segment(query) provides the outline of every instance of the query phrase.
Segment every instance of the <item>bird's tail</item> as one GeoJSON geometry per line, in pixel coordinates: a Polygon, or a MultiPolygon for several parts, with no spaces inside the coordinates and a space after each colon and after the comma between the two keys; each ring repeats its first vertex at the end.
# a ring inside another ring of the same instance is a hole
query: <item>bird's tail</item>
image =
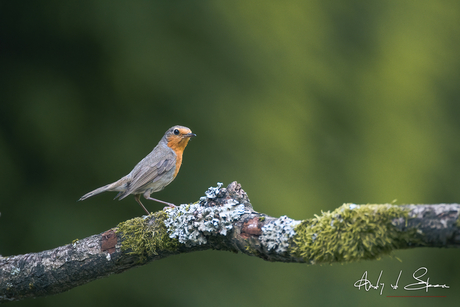
{"type": "Polygon", "coordinates": [[[109,184],[106,185],[96,189],[82,196],[79,200],[80,201],[82,201],[88,198],[106,191],[120,191],[124,182],[123,178],[113,183],[109,184]]]}
{"type": "Polygon", "coordinates": [[[110,184],[109,184],[94,190],[82,196],[79,200],[80,201],[82,201],[88,198],[103,192],[107,191],[110,184]]]}

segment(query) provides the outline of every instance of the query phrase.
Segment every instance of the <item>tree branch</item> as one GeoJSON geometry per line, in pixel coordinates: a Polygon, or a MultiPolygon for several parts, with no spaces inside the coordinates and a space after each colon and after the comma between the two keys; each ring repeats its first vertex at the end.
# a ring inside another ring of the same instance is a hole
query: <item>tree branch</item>
{"type": "Polygon", "coordinates": [[[204,197],[194,204],[184,205],[126,221],[107,231],[51,250],[8,257],[0,257],[0,303],[60,293],[97,279],[176,254],[209,249],[239,252],[271,261],[296,262],[313,264],[320,263],[347,262],[378,258],[396,249],[420,247],[460,247],[459,216],[460,204],[422,205],[367,205],[345,204],[331,212],[323,212],[321,216],[299,221],[284,216],[275,218],[254,211],[246,194],[238,183],[233,182],[226,188],[209,188],[204,197]]]}

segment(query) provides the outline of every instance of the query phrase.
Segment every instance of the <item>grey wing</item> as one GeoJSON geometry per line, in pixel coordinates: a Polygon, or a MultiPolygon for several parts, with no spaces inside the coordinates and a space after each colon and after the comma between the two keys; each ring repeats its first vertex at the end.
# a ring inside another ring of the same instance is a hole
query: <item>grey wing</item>
{"type": "Polygon", "coordinates": [[[171,151],[159,161],[152,161],[152,163],[141,163],[146,161],[141,161],[133,170],[131,174],[131,180],[126,190],[119,197],[120,200],[124,198],[130,194],[134,192],[143,186],[159,180],[163,174],[171,170],[175,165],[175,153],[171,151]]]}

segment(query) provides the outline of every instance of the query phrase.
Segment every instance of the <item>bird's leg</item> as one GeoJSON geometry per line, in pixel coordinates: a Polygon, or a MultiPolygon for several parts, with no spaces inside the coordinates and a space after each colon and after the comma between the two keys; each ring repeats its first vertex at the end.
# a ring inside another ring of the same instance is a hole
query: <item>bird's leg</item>
{"type": "MultiPolygon", "coordinates": [[[[149,191],[148,191],[144,193],[144,197],[145,199],[154,201],[168,205],[171,208],[177,207],[174,204],[160,200],[150,197],[150,195],[149,191]]],[[[164,209],[167,208],[166,206],[164,209]]]]}
{"type": "Polygon", "coordinates": [[[150,213],[148,211],[141,202],[140,199],[140,194],[135,194],[137,195],[134,195],[135,200],[137,201],[140,206],[144,209],[148,216],[150,213]]]}

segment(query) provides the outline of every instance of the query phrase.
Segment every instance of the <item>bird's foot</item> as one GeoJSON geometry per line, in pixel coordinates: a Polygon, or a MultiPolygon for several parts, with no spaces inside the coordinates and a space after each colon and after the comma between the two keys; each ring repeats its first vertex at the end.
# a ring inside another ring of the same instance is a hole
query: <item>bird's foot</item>
{"type": "Polygon", "coordinates": [[[176,208],[176,206],[174,204],[170,203],[169,202],[167,207],[166,205],[163,209],[163,211],[170,208],[176,208]]]}

